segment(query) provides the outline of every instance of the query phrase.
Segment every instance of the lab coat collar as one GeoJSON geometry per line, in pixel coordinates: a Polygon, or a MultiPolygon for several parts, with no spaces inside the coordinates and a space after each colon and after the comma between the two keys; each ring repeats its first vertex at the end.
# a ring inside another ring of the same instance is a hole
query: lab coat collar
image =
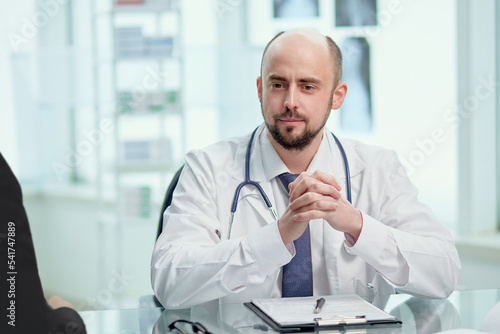
{"type": "MultiPolygon", "coordinates": [[[[250,163],[250,176],[251,180],[261,183],[270,180],[280,174],[288,171],[286,166],[279,157],[267,136],[266,126],[263,122],[257,130],[252,148],[250,163]]],[[[318,150],[307,170],[308,172],[312,173],[317,170],[321,170],[333,175],[337,178],[345,181],[345,174],[344,163],[339,148],[327,127],[325,127],[322,141],[318,150]]],[[[355,148],[356,142],[351,140],[339,138],[344,149],[348,160],[351,178],[360,173],[366,166],[357,153],[355,148]]],[[[250,135],[243,137],[236,150],[235,161],[242,161],[242,168],[232,169],[232,177],[240,182],[244,180],[245,174],[244,164],[247,146],[250,139],[250,135]]]]}
{"type": "MultiPolygon", "coordinates": [[[[260,137],[267,137],[265,124],[262,124],[257,130],[252,147],[250,158],[250,180],[258,182],[274,207],[275,205],[273,196],[268,197],[272,193],[270,183],[266,182],[265,168],[263,162],[263,157],[262,148],[260,144],[260,137]]],[[[263,221],[272,222],[272,217],[260,195],[258,190],[252,186],[246,186],[241,189],[239,199],[246,197],[251,206],[255,208],[255,212],[262,217],[263,221]]],[[[235,159],[238,163],[239,168],[235,169],[232,169],[232,176],[236,184],[243,182],[245,178],[245,159],[248,143],[251,137],[249,134],[248,136],[242,137],[236,150],[235,159]]]]}
{"type": "Polygon", "coordinates": [[[259,145],[261,148],[262,156],[267,157],[263,161],[263,171],[265,180],[269,181],[279,175],[290,171],[281,159],[276,151],[273,146],[268,136],[267,129],[262,132],[259,138],[259,145]]]}
{"type": "MultiPolygon", "coordinates": [[[[352,178],[361,173],[366,166],[365,162],[361,159],[357,153],[356,149],[357,141],[347,139],[339,138],[340,141],[345,151],[348,160],[350,172],[350,177],[352,178]]],[[[337,146],[333,136],[330,135],[330,145],[336,145],[338,152],[340,158],[341,156],[340,151],[337,146]]]]}
{"type": "MultiPolygon", "coordinates": [[[[343,158],[340,149],[332,135],[329,129],[325,127],[322,141],[318,150],[307,170],[310,173],[320,170],[335,176],[338,179],[345,180],[345,167],[343,158]]],[[[356,141],[340,138],[339,139],[346,154],[349,166],[351,178],[360,173],[366,166],[357,153],[355,149],[356,141]]]]}
{"type": "MultiPolygon", "coordinates": [[[[266,127],[262,125],[258,127],[252,146],[250,157],[250,179],[259,183],[263,181],[262,174],[263,167],[262,164],[262,157],[261,150],[258,144],[256,145],[258,139],[264,128],[266,127]]],[[[231,177],[240,182],[244,181],[245,177],[245,169],[246,153],[247,147],[251,137],[251,133],[249,135],[241,137],[235,152],[235,161],[237,164],[238,168],[231,168],[231,177]]]]}

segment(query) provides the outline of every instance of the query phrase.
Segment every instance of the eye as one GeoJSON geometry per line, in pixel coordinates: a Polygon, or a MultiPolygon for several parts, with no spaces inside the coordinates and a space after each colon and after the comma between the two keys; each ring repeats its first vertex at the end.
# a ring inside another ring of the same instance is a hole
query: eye
{"type": "Polygon", "coordinates": [[[277,89],[283,88],[283,84],[281,83],[271,83],[272,88],[277,89]]]}
{"type": "Polygon", "coordinates": [[[305,87],[304,85],[304,89],[308,91],[312,91],[314,88],[314,87],[310,85],[306,85],[305,87]]]}

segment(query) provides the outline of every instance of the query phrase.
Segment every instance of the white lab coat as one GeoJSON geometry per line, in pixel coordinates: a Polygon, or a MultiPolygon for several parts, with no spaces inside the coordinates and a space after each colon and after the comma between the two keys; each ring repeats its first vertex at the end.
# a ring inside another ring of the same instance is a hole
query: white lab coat
{"type": "MultiPolygon", "coordinates": [[[[167,308],[184,308],[218,299],[222,302],[245,302],[252,298],[276,296],[276,286],[280,287],[281,267],[290,261],[294,253],[293,246],[283,244],[275,221],[255,188],[247,186],[241,190],[230,239],[228,239],[230,211],[235,189],[244,179],[245,154],[250,135],[219,142],[202,150],[190,151],[185,158],[185,165],[171,205],[164,214],[164,228],[154,248],[151,265],[152,287],[160,302],[167,308]]],[[[343,233],[336,231],[323,220],[311,222],[311,237],[322,240],[322,260],[315,259],[313,250],[313,268],[322,268],[323,277],[315,280],[314,294],[356,293],[365,296],[400,291],[423,297],[445,298],[452,292],[457,282],[460,270],[460,261],[450,233],[436,219],[427,206],[418,201],[416,188],[411,184],[395,153],[377,147],[343,139],[342,143],[347,155],[350,169],[353,205],[363,213],[363,229],[355,245],[349,245],[343,233]]],[[[341,185],[345,184],[344,167],[340,153],[331,135],[326,130],[320,148],[331,150],[315,166],[335,176],[341,185]]],[[[279,181],[267,180],[260,144],[253,144],[250,162],[251,179],[259,183],[276,207],[272,183],[279,181]]],[[[257,132],[256,137],[265,136],[263,124],[257,132]]]]}

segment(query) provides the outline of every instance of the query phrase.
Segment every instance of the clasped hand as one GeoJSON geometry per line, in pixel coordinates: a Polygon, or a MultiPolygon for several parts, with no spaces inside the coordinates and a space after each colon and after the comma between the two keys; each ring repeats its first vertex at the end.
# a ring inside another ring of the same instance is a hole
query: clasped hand
{"type": "Polygon", "coordinates": [[[278,222],[279,230],[284,243],[286,244],[299,238],[305,230],[310,220],[317,219],[323,219],[327,221],[331,227],[337,230],[349,234],[356,241],[361,231],[362,225],[362,217],[360,212],[349,203],[340,193],[341,188],[334,176],[328,174],[320,171],[317,171],[312,174],[305,172],[301,173],[298,178],[289,185],[290,203],[287,209],[278,222]]]}

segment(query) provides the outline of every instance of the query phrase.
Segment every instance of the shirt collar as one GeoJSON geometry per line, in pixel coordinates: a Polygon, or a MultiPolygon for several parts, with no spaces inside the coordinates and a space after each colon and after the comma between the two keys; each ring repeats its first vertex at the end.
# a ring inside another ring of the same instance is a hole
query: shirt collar
{"type": "Polygon", "coordinates": [[[307,172],[312,173],[318,170],[322,171],[335,176],[338,178],[345,178],[343,162],[338,145],[336,143],[331,132],[325,127],[323,134],[323,137],[317,152],[314,157],[307,169],[307,172]]]}
{"type": "MultiPolygon", "coordinates": [[[[337,154],[338,148],[329,130],[325,127],[321,142],[317,152],[307,169],[307,172],[312,173],[317,170],[321,170],[330,173],[339,175],[337,169],[343,165],[337,166],[333,162],[338,159],[339,154],[337,154]],[[334,155],[330,154],[335,151],[334,155]]],[[[281,159],[272,145],[267,133],[267,128],[259,134],[259,143],[263,159],[263,164],[266,180],[268,181],[283,173],[290,172],[281,159]]]]}
{"type": "Polygon", "coordinates": [[[288,169],[281,159],[274,148],[267,134],[267,127],[261,133],[259,137],[259,144],[260,146],[263,159],[263,164],[265,176],[267,181],[269,181],[275,177],[279,175],[290,171],[288,169]]]}

